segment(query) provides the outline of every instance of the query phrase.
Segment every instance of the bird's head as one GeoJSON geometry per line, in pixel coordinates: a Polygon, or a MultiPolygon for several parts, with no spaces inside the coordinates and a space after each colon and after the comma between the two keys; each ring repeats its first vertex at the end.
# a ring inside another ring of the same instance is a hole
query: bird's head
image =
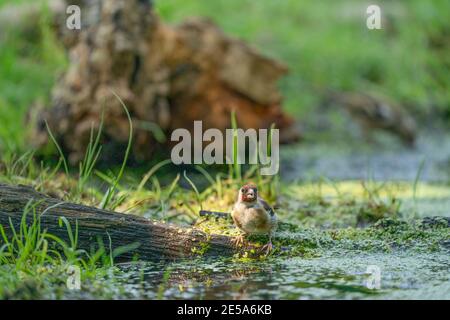
{"type": "Polygon", "coordinates": [[[258,196],[257,193],[257,189],[256,185],[252,184],[247,184],[243,186],[242,186],[240,190],[239,191],[239,196],[238,201],[240,201],[250,203],[256,201],[258,196]]]}

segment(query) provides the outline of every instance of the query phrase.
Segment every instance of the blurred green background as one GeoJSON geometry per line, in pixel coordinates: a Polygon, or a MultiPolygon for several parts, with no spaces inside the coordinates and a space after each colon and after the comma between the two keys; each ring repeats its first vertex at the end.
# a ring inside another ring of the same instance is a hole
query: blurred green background
{"type": "MultiPolygon", "coordinates": [[[[382,9],[382,30],[368,30],[366,26],[366,7],[373,2],[352,0],[334,1],[280,0],[216,0],[212,1],[196,0],[155,0],[155,9],[165,22],[177,23],[191,16],[209,16],[228,33],[245,40],[266,54],[284,61],[290,67],[290,73],[280,84],[285,100],[285,109],[304,123],[312,120],[320,98],[315,88],[328,87],[345,90],[363,90],[369,88],[390,96],[409,108],[417,118],[427,118],[431,115],[448,121],[450,114],[450,49],[450,1],[444,0],[376,1],[382,9]]],[[[64,53],[52,34],[44,15],[35,36],[23,37],[16,29],[0,30],[0,151],[23,152],[26,148],[24,134],[23,119],[29,106],[37,99],[45,102],[49,95],[52,85],[66,65],[64,53]]],[[[0,8],[15,3],[28,1],[0,0],[0,8]]]]}

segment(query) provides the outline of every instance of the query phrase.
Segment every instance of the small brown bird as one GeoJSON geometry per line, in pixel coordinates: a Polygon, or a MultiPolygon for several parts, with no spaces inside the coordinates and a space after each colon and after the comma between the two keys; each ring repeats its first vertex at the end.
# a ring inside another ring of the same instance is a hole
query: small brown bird
{"type": "Polygon", "coordinates": [[[265,201],[258,196],[257,187],[253,184],[245,184],[239,191],[237,202],[235,204],[231,213],[232,218],[235,224],[243,233],[243,234],[234,239],[235,244],[238,245],[242,243],[246,235],[259,234],[267,234],[269,237],[269,241],[262,249],[269,253],[273,248],[272,241],[272,236],[277,227],[277,217],[272,207],[265,201]]]}

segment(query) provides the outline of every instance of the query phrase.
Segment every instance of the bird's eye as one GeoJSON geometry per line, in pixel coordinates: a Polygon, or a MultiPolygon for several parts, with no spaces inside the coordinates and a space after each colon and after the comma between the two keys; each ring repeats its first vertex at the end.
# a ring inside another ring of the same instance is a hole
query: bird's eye
{"type": "Polygon", "coordinates": [[[241,188],[241,192],[245,192],[245,188],[241,188]]]}

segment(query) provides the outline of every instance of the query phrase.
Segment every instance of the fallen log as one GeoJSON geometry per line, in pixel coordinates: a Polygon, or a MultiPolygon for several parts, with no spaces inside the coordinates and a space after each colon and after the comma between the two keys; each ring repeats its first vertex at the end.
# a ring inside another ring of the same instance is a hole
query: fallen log
{"type": "MultiPolygon", "coordinates": [[[[65,217],[69,222],[74,230],[76,223],[78,227],[78,249],[83,249],[89,252],[97,246],[100,240],[109,251],[122,247],[129,247],[129,250],[117,257],[117,261],[129,261],[135,259],[151,261],[172,260],[198,256],[207,257],[231,256],[239,251],[252,250],[251,246],[238,249],[232,245],[230,237],[218,235],[209,235],[194,228],[182,228],[171,224],[153,221],[138,216],[107,211],[92,207],[67,202],[41,194],[30,187],[21,185],[15,186],[0,184],[0,223],[3,227],[8,237],[12,236],[11,221],[15,230],[19,230],[20,223],[26,206],[32,201],[36,208],[36,214],[40,215],[41,228],[49,233],[68,241],[68,233],[66,228],[60,226],[59,221],[61,217],[65,217]]],[[[27,219],[30,223],[34,216],[27,214],[27,219]]],[[[2,242],[0,237],[0,247],[2,242]]]]}

